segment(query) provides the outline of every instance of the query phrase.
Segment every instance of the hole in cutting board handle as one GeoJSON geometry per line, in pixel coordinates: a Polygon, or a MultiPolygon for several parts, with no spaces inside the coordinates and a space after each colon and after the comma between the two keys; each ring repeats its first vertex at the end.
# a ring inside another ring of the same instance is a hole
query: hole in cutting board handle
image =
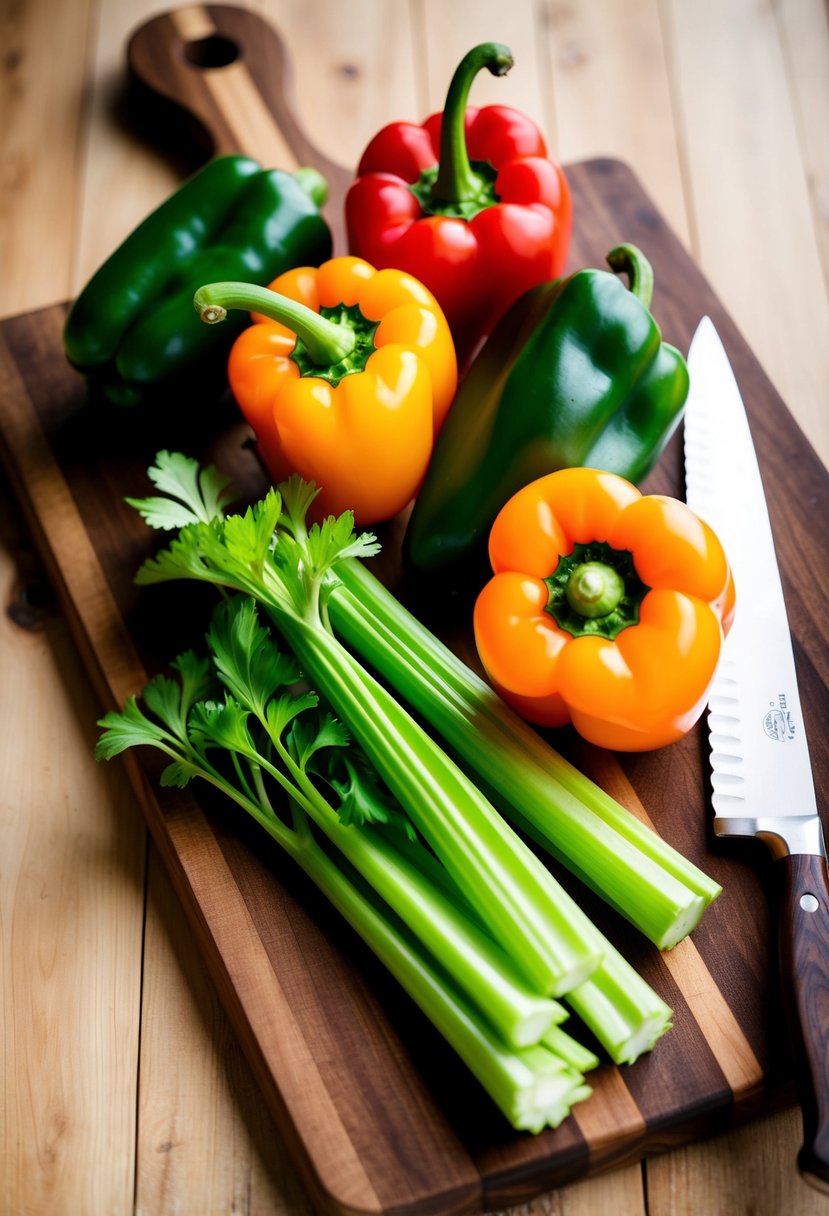
{"type": "Polygon", "coordinates": [[[221,68],[234,62],[240,57],[241,51],[239,45],[231,39],[222,35],[215,34],[199,39],[186,42],[184,46],[184,56],[189,63],[198,68],[205,69],[221,68]]]}

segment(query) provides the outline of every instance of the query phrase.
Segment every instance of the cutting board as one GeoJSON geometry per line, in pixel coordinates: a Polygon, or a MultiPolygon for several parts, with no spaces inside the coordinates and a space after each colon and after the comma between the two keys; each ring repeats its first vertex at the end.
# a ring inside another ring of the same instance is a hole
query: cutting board
{"type": "MultiPolygon", "coordinates": [[[[571,885],[595,919],[674,1009],[674,1027],[649,1056],[624,1069],[605,1062],[591,1077],[595,1093],[559,1128],[535,1136],[513,1132],[412,1004],[264,835],[221,803],[159,788],[153,756],[125,757],[154,838],[245,1053],[320,1211],[335,1213],[458,1213],[509,1205],[565,1182],[714,1132],[794,1101],[775,973],[775,935],[768,859],[760,846],[713,840],[703,733],[700,727],[674,747],[642,756],[617,756],[583,745],[566,731],[555,736],[555,745],[722,884],[724,891],[691,939],[663,956],[593,898],[571,885]]],[[[193,416],[105,412],[88,401],[83,381],[63,360],[61,333],[66,307],[57,306],[0,323],[0,433],[5,467],[72,626],[104,709],[124,703],[166,659],[197,640],[212,603],[205,589],[174,585],[138,590],[132,574],[157,542],[123,500],[149,492],[145,471],[160,447],[186,451],[231,473],[241,503],[256,498],[266,486],[246,429],[225,394],[193,416]]],[[[656,282],[653,309],[667,339],[686,349],[697,319],[707,312],[722,335],[744,394],[760,456],[787,597],[819,801],[829,806],[829,698],[827,493],[829,477],[711,289],[627,167],[615,161],[595,160],[567,167],[577,219],[570,266],[603,265],[606,251],[624,239],[640,245],[653,263],[656,282]]],[[[294,117],[287,87],[288,56],[276,32],[242,10],[207,6],[161,16],[136,33],[129,50],[130,69],[144,87],[182,106],[211,151],[242,150],[280,167],[313,163],[330,178],[335,228],[347,174],[314,149],[294,117]]],[[[683,495],[678,435],[644,488],[683,495]]],[[[392,525],[381,533],[392,566],[400,529],[392,525]]],[[[440,602],[425,606],[440,625],[440,602]]]]}

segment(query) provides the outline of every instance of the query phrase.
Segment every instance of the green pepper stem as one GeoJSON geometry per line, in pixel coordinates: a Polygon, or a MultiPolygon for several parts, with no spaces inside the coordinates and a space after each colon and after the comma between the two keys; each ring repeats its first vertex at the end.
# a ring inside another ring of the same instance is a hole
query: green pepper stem
{"type": "Polygon", "coordinates": [[[208,324],[214,324],[224,320],[229,309],[240,309],[259,313],[286,326],[301,340],[311,361],[319,366],[331,366],[339,363],[351,353],[356,344],[356,336],[349,326],[335,324],[302,304],[267,288],[244,282],[226,281],[201,286],[195,293],[193,302],[201,320],[208,324]]]}
{"type": "Polygon", "coordinates": [[[476,197],[480,190],[480,180],[471,165],[466,144],[465,129],[465,117],[468,97],[472,81],[480,70],[485,67],[494,75],[505,75],[515,63],[511,51],[502,44],[489,42],[477,45],[465,55],[456,69],[449,86],[441,122],[440,157],[438,175],[432,190],[433,198],[442,202],[463,203],[476,197]]]}
{"type": "Polygon", "coordinates": [[[325,178],[312,166],[299,166],[291,175],[307,194],[317,207],[321,209],[328,199],[328,184],[325,178]]]}
{"type": "Polygon", "coordinates": [[[616,273],[627,273],[629,280],[629,289],[640,301],[646,309],[650,309],[653,291],[654,278],[651,264],[639,248],[631,244],[622,244],[609,251],[606,261],[616,273]]]}

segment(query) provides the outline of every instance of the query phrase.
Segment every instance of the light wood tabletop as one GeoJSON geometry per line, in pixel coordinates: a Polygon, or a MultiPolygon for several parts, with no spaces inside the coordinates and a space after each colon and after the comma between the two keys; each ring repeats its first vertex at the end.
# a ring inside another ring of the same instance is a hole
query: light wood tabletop
{"type": "MultiPolygon", "coordinates": [[[[234,1212],[302,1215],[313,1210],[202,965],[122,769],[92,761],[99,705],[10,490],[0,493],[0,583],[5,611],[0,622],[0,1216],[161,1216],[234,1212]]],[[[566,164],[601,155],[625,160],[712,285],[823,462],[829,464],[829,28],[823,0],[382,0],[251,0],[281,32],[292,58],[296,109],[312,141],[338,162],[353,166],[370,135],[391,118],[419,119],[440,106],[451,71],[465,50],[485,38],[509,43],[517,61],[506,85],[487,79],[476,83],[475,102],[506,101],[536,118],[556,156],[566,164]]],[[[7,317],[71,298],[132,227],[175,188],[195,162],[189,151],[157,146],[125,99],[125,46],[132,29],[166,7],[148,0],[0,0],[0,314],[7,317]]],[[[627,1165],[534,1199],[511,1215],[624,1216],[818,1216],[829,1203],[797,1177],[800,1114],[788,1110],[745,1127],[627,1165]]]]}

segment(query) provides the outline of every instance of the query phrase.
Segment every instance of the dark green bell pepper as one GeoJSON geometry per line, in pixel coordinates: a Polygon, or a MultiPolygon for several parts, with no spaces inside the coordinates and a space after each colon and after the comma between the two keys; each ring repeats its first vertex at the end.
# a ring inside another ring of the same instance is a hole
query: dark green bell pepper
{"type": "Polygon", "coordinates": [[[264,170],[256,161],[238,154],[214,158],[146,218],[126,239],[84,287],[70,311],[64,331],[64,349],[70,362],[88,376],[91,387],[113,403],[131,405],[169,390],[190,392],[221,368],[236,335],[248,321],[241,314],[227,327],[204,327],[191,305],[194,292],[203,282],[239,278],[265,285],[282,272],[297,265],[317,265],[331,255],[331,234],[320,212],[328,186],[315,170],[264,170]]]}
{"type": "Polygon", "coordinates": [[[461,385],[440,434],[404,537],[404,562],[412,573],[459,572],[484,559],[486,542],[494,517],[512,494],[538,477],[565,467],[598,467],[618,474],[637,484],[651,471],[681,417],[689,386],[687,367],[679,351],[662,341],[660,331],[649,311],[653,284],[651,264],[635,246],[621,245],[607,256],[612,270],[585,269],[530,290],[508,310],[480,352],[461,385]],[[628,286],[613,271],[628,273],[628,286]]]}

